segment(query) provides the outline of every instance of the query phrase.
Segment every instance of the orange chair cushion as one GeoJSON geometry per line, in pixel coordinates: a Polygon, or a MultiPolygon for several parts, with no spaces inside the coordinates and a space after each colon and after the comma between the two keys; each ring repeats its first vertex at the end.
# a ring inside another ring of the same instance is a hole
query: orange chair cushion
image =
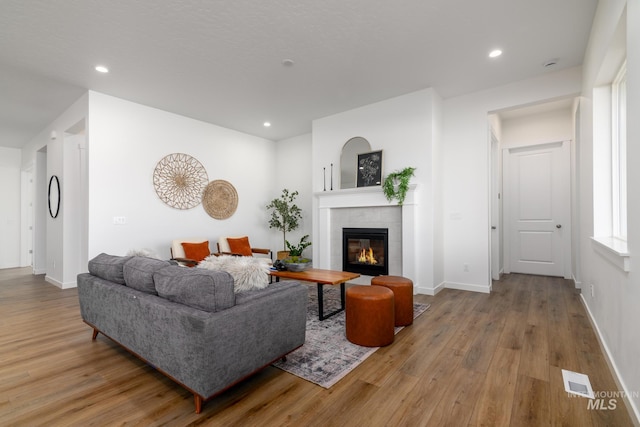
{"type": "Polygon", "coordinates": [[[231,253],[246,256],[252,256],[252,252],[248,237],[244,237],[236,238],[227,238],[231,253]]]}
{"type": "Polygon", "coordinates": [[[205,241],[200,243],[189,243],[185,242],[181,243],[183,248],[185,252],[185,257],[193,260],[199,262],[203,260],[210,255],[209,242],[205,241]]]}

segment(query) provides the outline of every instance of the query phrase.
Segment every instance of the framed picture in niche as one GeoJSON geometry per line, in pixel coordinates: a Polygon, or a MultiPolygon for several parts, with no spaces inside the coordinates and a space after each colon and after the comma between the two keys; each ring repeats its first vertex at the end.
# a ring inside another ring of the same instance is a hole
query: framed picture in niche
{"type": "Polygon", "coordinates": [[[382,182],[382,150],[378,150],[360,154],[357,157],[357,168],[356,172],[357,180],[357,187],[379,186],[382,182]]]}

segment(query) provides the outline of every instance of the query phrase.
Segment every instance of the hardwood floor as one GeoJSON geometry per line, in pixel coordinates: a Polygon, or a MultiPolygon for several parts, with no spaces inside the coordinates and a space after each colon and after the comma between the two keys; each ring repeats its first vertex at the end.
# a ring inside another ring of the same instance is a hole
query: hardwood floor
{"type": "Polygon", "coordinates": [[[416,296],[417,301],[432,303],[429,310],[397,335],[394,344],[379,350],[329,391],[271,366],[204,405],[202,414],[195,415],[192,395],[101,335],[92,342],[91,329],[80,320],[76,289],[61,290],[45,282],[42,276],[32,276],[29,269],[0,269],[0,426],[176,425],[301,426],[528,426],[558,425],[571,426],[633,426],[622,399],[618,399],[614,410],[590,409],[586,398],[570,397],[564,392],[561,368],[588,374],[594,391],[618,391],[581,302],[571,282],[562,279],[512,274],[495,283],[490,295],[445,289],[435,297],[416,296]]]}

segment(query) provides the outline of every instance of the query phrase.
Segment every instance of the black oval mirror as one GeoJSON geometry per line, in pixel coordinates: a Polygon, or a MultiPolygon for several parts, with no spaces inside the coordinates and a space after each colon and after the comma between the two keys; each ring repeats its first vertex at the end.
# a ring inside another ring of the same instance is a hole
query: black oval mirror
{"type": "Polygon", "coordinates": [[[49,182],[48,191],[48,205],[50,216],[55,219],[58,215],[60,207],[60,185],[58,177],[56,175],[52,175],[49,182]]]}

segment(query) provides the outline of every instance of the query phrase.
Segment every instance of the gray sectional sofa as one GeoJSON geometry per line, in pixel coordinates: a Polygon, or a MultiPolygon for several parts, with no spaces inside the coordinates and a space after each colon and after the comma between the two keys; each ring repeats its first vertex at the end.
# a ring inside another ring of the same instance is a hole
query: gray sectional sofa
{"type": "Polygon", "coordinates": [[[102,333],[192,392],[194,396],[196,413],[200,413],[203,402],[216,395],[301,346],[305,342],[306,312],[308,294],[305,286],[296,282],[275,283],[264,289],[234,294],[233,279],[227,272],[173,266],[169,262],[141,257],[123,257],[101,254],[89,262],[89,272],[78,275],[78,292],[82,319],[93,328],[93,340],[102,333]]]}

